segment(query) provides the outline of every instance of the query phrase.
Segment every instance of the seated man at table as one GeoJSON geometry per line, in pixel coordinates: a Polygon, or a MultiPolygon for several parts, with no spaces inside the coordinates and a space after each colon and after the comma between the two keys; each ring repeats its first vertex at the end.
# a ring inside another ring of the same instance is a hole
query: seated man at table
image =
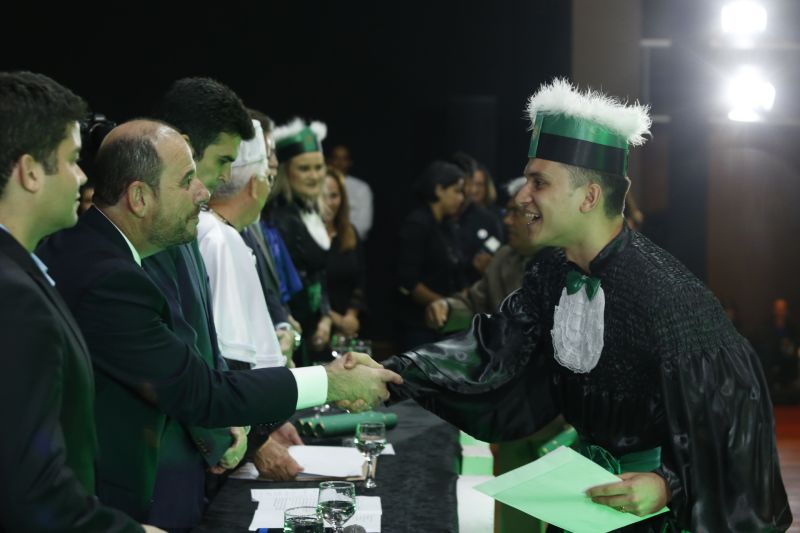
{"type": "Polygon", "coordinates": [[[172,315],[164,296],[140,266],[142,258],[195,237],[200,205],[208,200],[208,190],[196,179],[196,169],[189,144],[176,130],[158,121],[136,120],[116,127],[105,140],[97,154],[95,204],[73,229],[57,234],[39,249],[43,259],[53,266],[51,274],[85,336],[97,377],[96,414],[99,444],[103,452],[97,464],[97,493],[110,505],[122,509],[135,518],[147,516],[151,500],[162,432],[169,416],[187,424],[216,427],[283,422],[297,409],[333,400],[358,399],[371,406],[388,397],[384,383],[401,379],[367,358],[358,358],[363,364],[346,371],[344,361],[321,367],[295,370],[272,368],[240,372],[215,372],[194,353],[194,349],[174,333],[172,315]]]}
{"type": "MultiPolygon", "coordinates": [[[[210,199],[208,209],[201,211],[198,227],[198,243],[208,275],[214,322],[221,353],[231,369],[263,368],[287,365],[291,360],[291,348],[286,354],[282,351],[258,276],[254,254],[239,232],[248,225],[257,220],[269,194],[273,178],[268,165],[266,146],[260,123],[254,120],[253,124],[256,134],[253,139],[242,141],[237,157],[232,165],[230,180],[216,189],[210,199]]],[[[261,474],[272,479],[284,480],[294,478],[302,469],[278,440],[285,435],[296,444],[302,443],[293,426],[287,423],[281,428],[277,439],[266,434],[256,435],[262,429],[256,425],[251,431],[253,443],[260,446],[253,459],[261,474]]]]}

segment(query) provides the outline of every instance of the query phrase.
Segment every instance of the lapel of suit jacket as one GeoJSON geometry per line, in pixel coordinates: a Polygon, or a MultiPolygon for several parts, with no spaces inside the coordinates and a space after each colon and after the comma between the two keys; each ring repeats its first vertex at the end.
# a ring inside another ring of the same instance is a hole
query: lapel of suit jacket
{"type": "Polygon", "coordinates": [[[56,309],[68,326],[76,343],[80,347],[84,357],[89,361],[89,352],[81,331],[60,295],[35,263],[28,252],[7,232],[0,230],[0,247],[10,259],[19,265],[22,270],[26,272],[39,287],[45,296],[56,309]]]}
{"type": "Polygon", "coordinates": [[[242,232],[247,235],[246,242],[249,246],[251,241],[258,249],[258,251],[254,250],[254,253],[258,253],[262,256],[267,267],[267,274],[270,278],[271,286],[279,289],[280,285],[276,267],[265,236],[259,222],[249,226],[242,232]]]}

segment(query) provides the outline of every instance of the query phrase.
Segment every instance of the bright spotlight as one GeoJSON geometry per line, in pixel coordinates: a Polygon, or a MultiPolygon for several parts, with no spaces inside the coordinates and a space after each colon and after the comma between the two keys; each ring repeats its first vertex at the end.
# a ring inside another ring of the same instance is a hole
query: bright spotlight
{"type": "Polygon", "coordinates": [[[754,67],[747,66],[740,68],[736,75],[728,82],[727,95],[731,110],[728,115],[729,119],[735,121],[753,122],[762,120],[762,113],[772,109],[775,98],[775,87],[763,77],[761,73],[754,67]]]}
{"type": "Polygon", "coordinates": [[[751,36],[765,31],[767,22],[767,13],[765,8],[757,2],[745,0],[730,2],[722,8],[722,29],[724,33],[742,36],[751,36]]]}

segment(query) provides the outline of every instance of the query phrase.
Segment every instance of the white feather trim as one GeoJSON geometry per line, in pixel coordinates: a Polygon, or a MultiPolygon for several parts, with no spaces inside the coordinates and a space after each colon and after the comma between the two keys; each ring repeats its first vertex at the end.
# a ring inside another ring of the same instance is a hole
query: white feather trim
{"type": "Polygon", "coordinates": [[[544,84],[529,100],[525,110],[533,126],[537,114],[553,115],[560,114],[593,122],[619,135],[626,137],[629,144],[635,146],[646,143],[645,135],[650,134],[651,120],[649,114],[649,107],[638,103],[627,105],[616,98],[590,89],[582,93],[566,79],[556,78],[549,84],[544,84]]]}
{"type": "Polygon", "coordinates": [[[318,121],[312,121],[309,127],[314,133],[317,137],[319,142],[322,142],[326,138],[327,134],[327,126],[325,123],[318,121]]]}
{"type": "Polygon", "coordinates": [[[314,133],[316,135],[319,142],[323,141],[327,135],[327,127],[325,123],[318,121],[313,121],[309,126],[305,121],[298,117],[296,117],[286,124],[275,128],[272,133],[273,139],[277,142],[297,134],[301,132],[304,128],[309,127],[314,133]]]}

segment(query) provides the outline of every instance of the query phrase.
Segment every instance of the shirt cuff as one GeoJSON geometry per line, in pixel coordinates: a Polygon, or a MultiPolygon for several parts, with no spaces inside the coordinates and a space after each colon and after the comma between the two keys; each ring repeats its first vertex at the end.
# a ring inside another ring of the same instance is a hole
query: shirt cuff
{"type": "Polygon", "coordinates": [[[323,366],[316,366],[296,368],[289,369],[294,376],[297,384],[297,410],[324,404],[327,398],[327,391],[328,385],[327,374],[323,366]]]}

